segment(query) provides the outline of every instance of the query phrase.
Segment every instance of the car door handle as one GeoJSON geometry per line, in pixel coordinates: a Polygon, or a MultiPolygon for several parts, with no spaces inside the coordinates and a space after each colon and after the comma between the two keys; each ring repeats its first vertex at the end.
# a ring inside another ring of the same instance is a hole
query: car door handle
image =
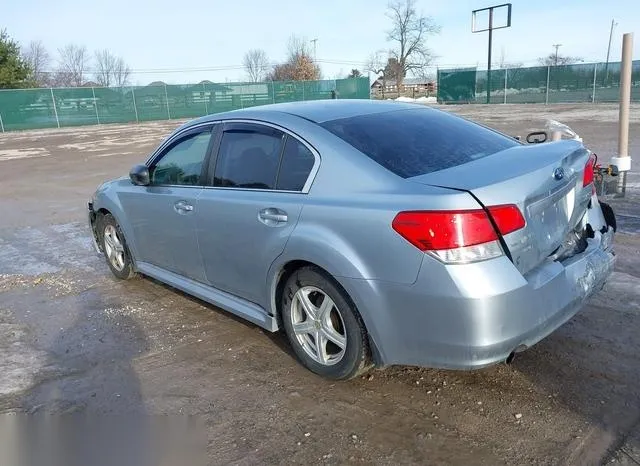
{"type": "Polygon", "coordinates": [[[185,201],[179,201],[174,204],[174,210],[180,214],[184,214],[193,211],[193,206],[187,202],[185,201]]]}
{"type": "Polygon", "coordinates": [[[286,223],[288,219],[287,213],[279,209],[273,208],[267,208],[260,211],[258,217],[260,221],[266,225],[271,226],[280,225],[286,223]]]}

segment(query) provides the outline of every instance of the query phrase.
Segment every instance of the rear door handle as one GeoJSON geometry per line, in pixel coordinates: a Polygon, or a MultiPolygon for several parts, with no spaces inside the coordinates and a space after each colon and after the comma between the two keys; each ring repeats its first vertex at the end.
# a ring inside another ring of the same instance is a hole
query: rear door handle
{"type": "Polygon", "coordinates": [[[288,217],[286,212],[276,208],[267,208],[260,211],[258,217],[260,221],[266,225],[271,226],[281,225],[288,222],[288,217]]]}
{"type": "Polygon", "coordinates": [[[193,211],[193,206],[187,202],[185,201],[179,201],[174,204],[174,210],[179,213],[181,214],[185,214],[189,212],[193,211]]]}

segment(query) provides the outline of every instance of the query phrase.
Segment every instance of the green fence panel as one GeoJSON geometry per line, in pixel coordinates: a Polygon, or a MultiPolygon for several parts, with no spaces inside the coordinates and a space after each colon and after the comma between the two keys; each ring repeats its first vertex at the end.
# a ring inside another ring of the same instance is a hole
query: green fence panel
{"type": "Polygon", "coordinates": [[[69,126],[92,125],[98,123],[95,102],[91,88],[59,88],[53,90],[53,94],[60,127],[69,126]]]}
{"type": "Polygon", "coordinates": [[[544,103],[546,100],[546,88],[548,67],[543,66],[539,67],[522,67],[506,69],[507,91],[507,99],[506,103],[544,103]]]}
{"type": "Polygon", "coordinates": [[[168,104],[168,95],[166,91],[166,85],[157,85],[152,84],[144,87],[131,87],[132,96],[135,100],[135,104],[137,111],[139,121],[166,120],[172,118],[168,104]]]}
{"type": "Polygon", "coordinates": [[[304,100],[311,100],[332,99],[334,94],[333,95],[332,91],[336,91],[336,82],[334,81],[325,80],[325,81],[303,81],[304,100]]]}
{"type": "MultiPolygon", "coordinates": [[[[368,77],[363,77],[361,78],[355,78],[339,79],[335,81],[335,91],[336,89],[338,99],[370,99],[370,83],[368,77]]],[[[322,97],[326,99],[330,97],[322,97]]]]}
{"type": "MultiPolygon", "coordinates": [[[[500,69],[491,71],[491,80],[490,103],[504,103],[505,89],[505,70],[500,69]]],[[[487,71],[479,71],[476,73],[475,94],[476,102],[482,103],[486,103],[487,95],[487,71]]]]}
{"type": "Polygon", "coordinates": [[[161,82],[156,82],[146,86],[115,88],[90,87],[16,90],[0,90],[0,116],[4,131],[41,128],[173,119],[188,119],[225,111],[275,103],[304,100],[369,98],[369,78],[309,81],[220,83],[205,81],[191,85],[167,85],[161,82]]]}
{"type": "Polygon", "coordinates": [[[576,65],[553,66],[549,67],[549,88],[548,103],[559,103],[588,102],[592,102],[594,70],[594,64],[580,64],[576,65]]]}
{"type": "Polygon", "coordinates": [[[462,69],[438,70],[437,77],[438,85],[437,96],[438,102],[445,103],[472,103],[476,101],[475,91],[476,87],[476,76],[477,72],[476,68],[464,68],[462,69]]]}
{"type": "Polygon", "coordinates": [[[52,94],[50,89],[28,89],[26,90],[0,90],[0,117],[4,131],[32,129],[33,128],[54,128],[58,126],[53,103],[52,94]]]}
{"type": "Polygon", "coordinates": [[[200,117],[207,114],[207,108],[205,104],[204,91],[202,85],[166,85],[166,96],[168,100],[168,104],[170,117],[179,119],[200,117]]]}
{"type": "MultiPolygon", "coordinates": [[[[530,67],[522,67],[492,70],[491,75],[491,96],[490,103],[578,103],[601,102],[617,102],[619,98],[620,62],[615,63],[599,63],[530,67]]],[[[468,70],[438,70],[438,98],[440,102],[472,102],[468,95],[467,87],[471,85],[471,79],[468,70]]],[[[475,89],[475,103],[486,103],[487,71],[476,72],[474,91],[475,89]]],[[[632,62],[632,84],[631,97],[632,101],[640,101],[640,60],[632,62]]]]}
{"type": "Polygon", "coordinates": [[[97,88],[91,88],[95,96],[99,123],[101,124],[108,123],[120,123],[133,122],[137,121],[136,109],[134,105],[133,93],[130,88],[97,88]]]}

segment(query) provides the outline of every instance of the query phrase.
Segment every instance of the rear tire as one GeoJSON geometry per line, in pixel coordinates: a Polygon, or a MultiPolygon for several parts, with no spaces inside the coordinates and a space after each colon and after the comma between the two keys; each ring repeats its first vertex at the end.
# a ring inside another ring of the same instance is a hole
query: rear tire
{"type": "Polygon", "coordinates": [[[299,361],[309,370],[328,379],[341,380],[353,378],[369,370],[369,353],[367,333],[359,313],[347,295],[335,281],[314,267],[305,267],[295,271],[285,284],[281,305],[282,324],[291,346],[299,361]]]}
{"type": "Polygon", "coordinates": [[[98,230],[100,237],[101,245],[108,265],[112,273],[118,278],[124,280],[130,279],[134,277],[135,273],[132,261],[123,232],[111,214],[104,214],[97,219],[98,230]]]}

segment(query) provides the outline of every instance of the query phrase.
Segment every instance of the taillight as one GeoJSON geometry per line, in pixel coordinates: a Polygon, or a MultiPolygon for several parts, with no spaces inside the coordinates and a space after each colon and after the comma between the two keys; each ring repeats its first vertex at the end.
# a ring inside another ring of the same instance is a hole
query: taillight
{"type": "Polygon", "coordinates": [[[502,205],[498,206],[493,206],[488,208],[489,211],[498,229],[502,235],[505,235],[518,230],[525,226],[525,221],[519,209],[516,205],[502,205]]]}
{"type": "MultiPolygon", "coordinates": [[[[392,228],[408,241],[419,249],[431,253],[446,263],[466,263],[489,259],[503,254],[498,235],[486,211],[479,209],[471,210],[439,211],[410,211],[398,213],[392,223],[392,228]]],[[[525,226],[525,221],[516,205],[505,205],[492,207],[488,209],[497,227],[501,234],[507,234],[525,226]]]]}
{"type": "Polygon", "coordinates": [[[596,158],[594,154],[590,154],[589,158],[585,166],[583,177],[583,188],[594,182],[594,173],[596,158]]]}

